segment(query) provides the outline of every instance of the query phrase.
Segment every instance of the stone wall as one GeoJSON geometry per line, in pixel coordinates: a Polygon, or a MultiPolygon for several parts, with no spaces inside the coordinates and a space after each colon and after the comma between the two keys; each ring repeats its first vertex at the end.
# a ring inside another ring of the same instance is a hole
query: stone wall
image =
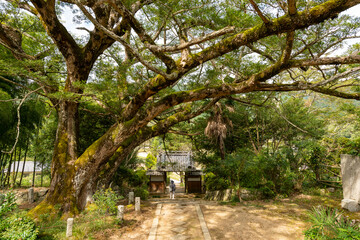
{"type": "MultiPolygon", "coordinates": [[[[230,201],[234,198],[237,193],[237,190],[231,189],[225,189],[227,190],[210,191],[206,191],[205,198],[206,200],[217,201],[230,201]]],[[[257,198],[256,194],[253,193],[246,189],[241,189],[240,195],[243,200],[253,200],[257,198]]]]}
{"type": "Polygon", "coordinates": [[[360,211],[360,158],[356,156],[349,155],[341,155],[341,173],[342,177],[343,195],[343,199],[341,203],[342,207],[352,212],[360,211]]]}
{"type": "MultiPolygon", "coordinates": [[[[17,204],[19,205],[23,204],[28,203],[28,190],[24,191],[15,191],[16,201],[17,204]]],[[[45,197],[48,190],[46,189],[43,189],[39,190],[35,190],[34,193],[34,201],[43,200],[45,197]]]]}

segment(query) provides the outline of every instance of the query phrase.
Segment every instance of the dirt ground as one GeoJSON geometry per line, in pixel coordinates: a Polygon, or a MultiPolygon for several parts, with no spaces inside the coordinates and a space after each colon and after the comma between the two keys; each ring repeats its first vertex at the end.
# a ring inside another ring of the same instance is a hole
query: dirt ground
{"type": "MultiPolygon", "coordinates": [[[[172,202],[166,199],[155,199],[148,202],[148,209],[144,215],[142,215],[136,225],[130,228],[120,230],[110,238],[114,240],[137,239],[148,239],[150,230],[155,216],[155,209],[157,204],[161,202],[162,206],[156,237],[157,240],[170,239],[204,239],[202,233],[194,205],[199,204],[203,213],[207,227],[213,240],[227,239],[242,240],[261,240],[265,239],[274,240],[289,240],[304,239],[303,232],[311,225],[307,222],[309,210],[314,206],[318,205],[335,207],[340,209],[340,205],[341,199],[336,199],[323,196],[310,196],[301,194],[288,199],[273,201],[249,201],[241,203],[228,203],[208,201],[197,199],[192,199],[188,197],[179,198],[172,202]]],[[[352,214],[346,212],[344,213],[352,218],[360,219],[360,213],[352,214]]],[[[132,213],[128,215],[129,221],[134,216],[132,213]]]]}
{"type": "Polygon", "coordinates": [[[271,208],[254,206],[231,206],[209,205],[202,205],[202,210],[211,235],[212,239],[255,239],[263,239],[284,240],[303,239],[303,232],[306,226],[306,223],[300,220],[289,218],[288,214],[283,214],[280,212],[272,210],[278,210],[276,206],[268,206],[271,208]]]}
{"type": "MultiPolygon", "coordinates": [[[[245,201],[241,203],[226,203],[222,202],[206,201],[193,195],[178,195],[175,200],[169,200],[167,195],[160,198],[153,198],[148,201],[142,201],[140,214],[135,213],[133,206],[126,206],[123,224],[118,227],[97,232],[92,239],[128,240],[130,239],[147,240],[155,217],[155,210],[158,204],[162,205],[161,212],[156,233],[156,239],[161,240],[204,239],[200,225],[198,216],[195,206],[199,205],[204,216],[206,225],[213,240],[222,239],[244,239],[248,240],[267,239],[286,240],[303,239],[303,232],[311,225],[307,222],[309,210],[314,206],[328,206],[340,209],[341,198],[337,197],[321,196],[311,196],[301,194],[290,198],[274,201],[245,201]]],[[[360,213],[353,213],[345,212],[345,215],[353,219],[360,219],[360,213]]],[[[19,208],[26,209],[33,208],[35,204],[24,204],[19,208]]]]}
{"type": "Polygon", "coordinates": [[[156,237],[157,240],[170,239],[204,239],[196,212],[194,204],[199,204],[203,213],[206,223],[212,239],[243,239],[250,240],[263,239],[286,240],[303,239],[303,232],[306,228],[308,224],[305,220],[307,212],[307,208],[294,203],[286,202],[264,202],[258,201],[234,204],[227,204],[207,201],[196,199],[177,199],[175,203],[159,200],[150,202],[146,212],[140,216],[132,214],[125,215],[129,221],[137,221],[136,225],[117,230],[109,239],[115,240],[136,239],[148,239],[149,234],[155,214],[155,208],[157,203],[161,203],[163,207],[161,211],[156,237]]]}
{"type": "Polygon", "coordinates": [[[148,237],[152,224],[156,207],[156,203],[150,202],[151,201],[141,204],[141,213],[139,214],[135,213],[133,207],[129,208],[125,208],[124,221],[121,225],[123,227],[110,231],[112,232],[95,235],[95,238],[99,240],[107,239],[112,240],[125,240],[132,239],[143,240],[148,239],[148,237]]]}

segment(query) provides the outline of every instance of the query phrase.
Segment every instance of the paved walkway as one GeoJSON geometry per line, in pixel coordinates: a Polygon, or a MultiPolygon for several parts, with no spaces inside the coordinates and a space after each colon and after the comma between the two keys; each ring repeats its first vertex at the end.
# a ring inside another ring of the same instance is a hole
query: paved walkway
{"type": "Polygon", "coordinates": [[[187,201],[183,199],[180,201],[174,200],[169,200],[158,203],[153,222],[152,227],[149,234],[148,240],[184,240],[188,239],[203,240],[212,240],[210,235],[202,212],[199,204],[195,201],[187,201]]]}

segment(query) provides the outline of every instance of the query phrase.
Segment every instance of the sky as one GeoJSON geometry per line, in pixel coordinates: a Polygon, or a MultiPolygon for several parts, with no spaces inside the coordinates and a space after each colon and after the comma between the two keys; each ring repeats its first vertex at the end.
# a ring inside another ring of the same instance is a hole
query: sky
{"type": "Polygon", "coordinates": [[[344,12],[344,13],[354,16],[360,17],[360,4],[357,5],[345,11],[344,12]]]}

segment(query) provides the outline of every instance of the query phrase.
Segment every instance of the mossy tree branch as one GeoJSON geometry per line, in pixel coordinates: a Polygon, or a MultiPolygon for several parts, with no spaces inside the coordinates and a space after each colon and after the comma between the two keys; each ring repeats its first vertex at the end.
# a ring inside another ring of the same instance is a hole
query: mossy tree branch
{"type": "MultiPolygon", "coordinates": [[[[166,87],[170,86],[187,73],[201,64],[205,62],[216,58],[241,47],[241,46],[248,45],[261,39],[271,35],[289,32],[288,43],[292,43],[293,39],[293,32],[297,29],[301,29],[317,23],[322,22],[327,19],[335,16],[342,11],[359,3],[358,0],[354,1],[348,0],[338,1],[330,0],[309,10],[300,12],[298,14],[290,16],[288,15],[272,20],[269,24],[261,24],[230,37],[226,38],[196,54],[193,55],[185,61],[182,61],[178,66],[178,72],[175,78],[169,79],[158,76],[149,81],[139,93],[132,100],[123,111],[124,119],[129,119],[143,106],[147,99],[166,87]]],[[[280,64],[268,68],[268,71],[276,73],[280,72],[280,64]]],[[[291,47],[288,47],[288,52],[291,52],[291,47]]],[[[260,74],[257,76],[266,79],[260,76],[265,74],[260,74]]],[[[285,57],[289,59],[290,55],[285,57]]]]}

